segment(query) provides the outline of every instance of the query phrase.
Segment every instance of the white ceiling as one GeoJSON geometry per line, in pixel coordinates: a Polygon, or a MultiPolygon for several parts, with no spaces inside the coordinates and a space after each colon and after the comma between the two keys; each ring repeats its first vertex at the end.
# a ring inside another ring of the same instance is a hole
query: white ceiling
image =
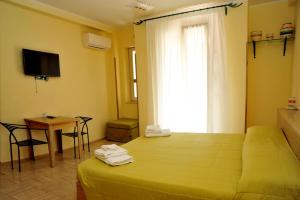
{"type": "MultiPolygon", "coordinates": [[[[159,13],[170,11],[175,9],[197,5],[203,3],[211,2],[215,2],[226,1],[224,0],[146,0],[146,2],[154,6],[153,10],[147,12],[132,8],[128,6],[135,0],[36,0],[38,1],[60,9],[74,13],[81,16],[105,23],[109,25],[118,26],[127,24],[132,23],[135,19],[159,13]]],[[[255,4],[268,1],[276,1],[274,0],[249,0],[249,2],[255,4]]]]}
{"type": "Polygon", "coordinates": [[[105,23],[109,25],[118,26],[127,24],[132,23],[135,19],[162,12],[184,7],[191,6],[211,1],[212,0],[147,0],[146,2],[154,6],[153,10],[147,12],[132,8],[128,6],[135,0],[36,0],[38,1],[55,7],[61,9],[95,20],[105,23]]]}

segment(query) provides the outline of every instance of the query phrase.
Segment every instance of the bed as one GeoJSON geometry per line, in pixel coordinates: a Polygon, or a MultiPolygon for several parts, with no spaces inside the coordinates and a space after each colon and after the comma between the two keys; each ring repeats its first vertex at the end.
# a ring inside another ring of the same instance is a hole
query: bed
{"type": "MultiPolygon", "coordinates": [[[[88,159],[78,166],[78,199],[121,200],[225,200],[229,199],[240,200],[300,200],[300,163],[293,151],[299,148],[300,143],[290,146],[281,130],[273,127],[257,126],[248,129],[246,134],[174,134],[170,137],[156,138],[147,138],[141,137],[122,146],[136,159],[133,163],[117,167],[110,167],[95,158],[88,159]]],[[[285,131],[297,131],[294,127],[286,128],[289,120],[284,120],[280,118],[279,122],[285,131]]],[[[297,139],[299,133],[288,133],[297,139]]]]}

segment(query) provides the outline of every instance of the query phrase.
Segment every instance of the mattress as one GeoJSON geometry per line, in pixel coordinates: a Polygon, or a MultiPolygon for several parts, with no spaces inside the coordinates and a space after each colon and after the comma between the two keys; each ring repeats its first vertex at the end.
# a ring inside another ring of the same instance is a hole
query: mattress
{"type": "Polygon", "coordinates": [[[288,144],[282,131],[273,127],[256,126],[248,129],[246,135],[242,134],[173,134],[169,137],[159,138],[145,138],[141,137],[123,146],[136,159],[133,163],[123,166],[111,167],[96,159],[92,158],[81,163],[78,168],[78,177],[88,199],[109,200],[230,200],[300,200],[300,163],[288,144]]]}
{"type": "Polygon", "coordinates": [[[191,134],[183,133],[181,134],[173,134],[169,137],[157,138],[145,138],[141,137],[127,144],[123,145],[134,158],[134,162],[130,164],[116,167],[112,167],[107,165],[95,158],[92,158],[81,163],[78,168],[78,177],[84,189],[87,199],[120,200],[152,200],[157,199],[161,200],[165,199],[180,200],[222,200],[233,199],[236,193],[236,189],[241,175],[242,162],[241,155],[244,138],[244,134],[191,134]]]}

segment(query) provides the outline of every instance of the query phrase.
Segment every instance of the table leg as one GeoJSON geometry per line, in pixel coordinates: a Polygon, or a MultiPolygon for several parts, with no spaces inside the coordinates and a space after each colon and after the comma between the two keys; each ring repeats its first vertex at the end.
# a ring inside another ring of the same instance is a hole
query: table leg
{"type": "Polygon", "coordinates": [[[76,125],[78,132],[78,158],[81,158],[82,154],[82,140],[81,133],[81,129],[79,121],[78,122],[77,120],[76,125]]]}
{"type": "Polygon", "coordinates": [[[62,142],[62,130],[56,130],[55,133],[56,131],[57,145],[58,153],[63,153],[62,142]]]}
{"type": "Polygon", "coordinates": [[[54,167],[55,165],[55,147],[54,136],[55,132],[52,126],[49,126],[48,131],[49,136],[47,137],[49,137],[48,144],[49,151],[50,161],[50,167],[54,167]]]}

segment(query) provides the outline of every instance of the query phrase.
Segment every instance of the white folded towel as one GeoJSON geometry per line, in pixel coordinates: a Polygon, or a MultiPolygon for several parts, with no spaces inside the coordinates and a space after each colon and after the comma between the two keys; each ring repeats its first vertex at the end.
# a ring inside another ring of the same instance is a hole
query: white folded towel
{"type": "Polygon", "coordinates": [[[133,157],[129,155],[127,150],[115,144],[110,144],[112,145],[102,145],[101,148],[95,150],[94,155],[95,153],[95,157],[110,165],[115,166],[121,165],[133,162],[133,157]]]}
{"type": "Polygon", "coordinates": [[[119,147],[115,150],[106,150],[102,148],[98,149],[96,149],[94,153],[97,157],[105,159],[105,158],[114,157],[125,155],[129,152],[125,149],[121,147],[119,147]]]}
{"type": "Polygon", "coordinates": [[[169,136],[171,135],[170,130],[171,129],[161,129],[159,125],[148,125],[146,128],[145,132],[145,136],[148,137],[162,137],[169,136]]]}
{"type": "Polygon", "coordinates": [[[100,158],[96,156],[99,159],[108,164],[112,166],[117,166],[126,164],[130,163],[134,161],[132,156],[126,154],[126,155],[119,156],[115,157],[111,157],[104,159],[100,158]]]}
{"type": "Polygon", "coordinates": [[[150,133],[156,133],[161,132],[161,129],[159,125],[147,125],[146,130],[145,132],[150,133]]]}
{"type": "Polygon", "coordinates": [[[145,137],[166,137],[171,136],[171,133],[145,133],[145,137]]]}
{"type": "Polygon", "coordinates": [[[115,144],[111,144],[109,145],[101,145],[101,149],[106,150],[117,150],[121,148],[117,145],[115,144]]]}

